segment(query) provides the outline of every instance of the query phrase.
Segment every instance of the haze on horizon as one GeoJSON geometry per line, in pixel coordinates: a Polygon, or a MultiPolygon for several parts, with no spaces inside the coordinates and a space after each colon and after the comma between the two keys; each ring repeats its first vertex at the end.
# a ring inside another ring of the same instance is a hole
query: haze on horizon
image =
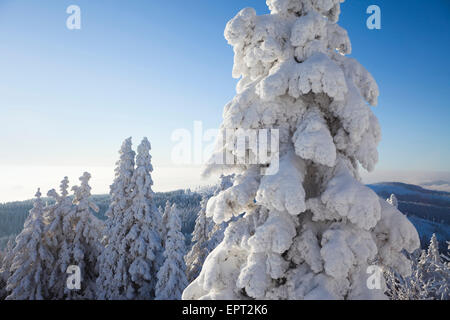
{"type": "MultiPolygon", "coordinates": [[[[125,138],[133,135],[135,148],[143,136],[147,136],[152,144],[155,191],[166,191],[215,183],[215,179],[200,180],[200,166],[178,167],[171,162],[172,132],[183,127],[193,133],[193,121],[201,121],[205,130],[218,127],[221,122],[223,107],[234,95],[236,80],[231,77],[233,51],[223,38],[224,25],[243,7],[252,6],[260,13],[268,12],[264,1],[237,0],[217,1],[200,0],[196,5],[180,0],[165,2],[152,1],[126,3],[122,1],[76,1],[82,11],[82,30],[66,29],[67,8],[73,1],[19,1],[6,0],[0,2],[0,138],[0,202],[31,199],[39,186],[45,195],[49,188],[57,188],[61,179],[67,175],[74,185],[85,170],[92,173],[93,194],[107,193],[112,182],[118,149],[125,138]]],[[[382,12],[382,30],[366,29],[366,9],[373,1],[344,1],[339,24],[348,31],[353,47],[353,56],[372,73],[380,88],[381,96],[374,111],[381,124],[383,138],[378,150],[380,160],[373,174],[362,173],[365,182],[398,181],[422,185],[434,181],[427,187],[445,190],[450,184],[450,128],[449,89],[450,62],[447,57],[450,47],[448,40],[450,4],[444,0],[432,1],[424,7],[420,2],[400,1],[379,1],[382,12]],[[417,43],[425,44],[430,50],[417,50],[417,43]]]]}

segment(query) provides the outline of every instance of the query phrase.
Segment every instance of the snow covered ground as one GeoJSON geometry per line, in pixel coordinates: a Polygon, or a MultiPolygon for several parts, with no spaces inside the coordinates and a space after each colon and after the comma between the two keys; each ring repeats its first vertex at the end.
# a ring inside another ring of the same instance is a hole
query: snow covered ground
{"type": "Polygon", "coordinates": [[[450,192],[450,172],[428,171],[400,171],[378,170],[373,171],[375,172],[370,173],[363,171],[360,172],[364,183],[369,184],[379,183],[385,181],[393,181],[420,186],[426,189],[440,191],[450,192]]]}

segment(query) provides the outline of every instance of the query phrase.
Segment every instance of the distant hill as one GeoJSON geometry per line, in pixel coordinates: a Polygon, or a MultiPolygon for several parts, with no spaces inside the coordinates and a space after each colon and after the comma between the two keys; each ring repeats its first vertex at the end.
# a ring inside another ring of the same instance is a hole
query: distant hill
{"type": "Polygon", "coordinates": [[[399,210],[404,213],[415,226],[419,233],[422,245],[427,244],[432,234],[435,232],[442,248],[446,246],[445,242],[450,240],[450,192],[430,190],[419,186],[396,182],[383,182],[367,185],[384,199],[388,198],[391,194],[395,194],[399,202],[399,210]]]}
{"type": "Polygon", "coordinates": [[[395,182],[386,182],[382,183],[367,185],[373,190],[382,198],[387,198],[394,193],[399,201],[399,209],[406,214],[416,216],[434,222],[446,224],[450,224],[450,193],[442,191],[437,191],[425,189],[419,186],[395,182]]]}

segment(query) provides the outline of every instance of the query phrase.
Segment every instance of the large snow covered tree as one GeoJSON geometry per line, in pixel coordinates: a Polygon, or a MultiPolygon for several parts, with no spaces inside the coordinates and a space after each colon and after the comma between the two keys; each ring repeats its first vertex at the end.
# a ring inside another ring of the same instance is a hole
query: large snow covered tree
{"type": "Polygon", "coordinates": [[[127,198],[123,204],[123,213],[117,213],[117,220],[111,223],[113,236],[108,241],[108,246],[115,247],[111,252],[111,256],[104,259],[110,259],[109,263],[113,269],[112,277],[99,281],[113,281],[106,290],[106,295],[101,298],[116,299],[129,299],[146,300],[154,298],[154,290],[156,283],[156,275],[162,263],[162,243],[159,231],[161,220],[160,214],[155,205],[152,188],[153,182],[151,176],[153,170],[150,153],[151,146],[148,140],[144,138],[138,148],[136,160],[136,166],[130,178],[132,167],[132,159],[131,146],[125,146],[128,155],[124,157],[123,162],[119,166],[123,165],[124,175],[121,179],[125,179],[129,187],[125,187],[123,196],[127,198]]]}
{"type": "Polygon", "coordinates": [[[415,250],[420,245],[416,230],[403,214],[361,183],[358,173],[359,165],[370,171],[374,168],[378,158],[377,147],[381,136],[379,123],[368,105],[377,105],[378,88],[374,78],[356,60],[344,56],[352,50],[346,31],[337,25],[342,0],[266,0],[271,14],[258,16],[253,8],[246,8],[228,23],[224,36],[234,48],[235,55],[233,77],[240,78],[236,96],[225,108],[220,137],[226,136],[225,143],[219,143],[206,172],[226,169],[237,174],[232,187],[209,200],[206,215],[213,217],[217,224],[246,212],[244,216],[228,226],[224,240],[207,258],[199,276],[183,293],[183,299],[359,299],[386,298],[382,289],[369,290],[367,269],[370,264],[393,267],[404,275],[410,273],[410,261],[400,252],[415,250]],[[279,149],[270,147],[268,157],[272,161],[260,161],[255,165],[255,150],[249,147],[243,153],[238,147],[241,132],[247,129],[279,129],[279,149]],[[223,155],[237,159],[236,164],[221,165],[216,159],[222,159],[223,155]],[[242,161],[242,155],[249,161],[242,161]]]}
{"type": "MultiPolygon", "coordinates": [[[[63,236],[58,248],[57,259],[56,265],[58,269],[55,275],[55,282],[54,286],[55,294],[54,299],[78,300],[79,299],[92,299],[96,297],[95,293],[96,289],[95,282],[98,276],[97,261],[98,257],[103,249],[100,242],[102,223],[92,214],[91,210],[98,211],[98,207],[90,200],[91,192],[91,187],[89,186],[90,174],[86,172],[79,178],[81,185],[72,187],[74,192],[73,205],[67,213],[64,208],[60,207],[60,216],[63,236]],[[66,282],[68,276],[67,271],[69,266],[76,266],[80,268],[81,278],[81,290],[67,288],[66,282]]],[[[66,187],[62,185],[62,198],[66,197],[66,187]]],[[[61,199],[61,206],[68,206],[67,199],[61,199]]],[[[54,226],[58,228],[58,222],[54,226]]]]}
{"type": "Polygon", "coordinates": [[[107,219],[105,225],[104,240],[105,248],[99,258],[99,276],[97,280],[97,297],[100,299],[113,299],[122,297],[127,289],[127,267],[124,263],[124,258],[127,254],[124,250],[127,248],[122,246],[122,242],[129,226],[124,226],[124,217],[131,204],[132,178],[134,173],[135,159],[135,153],[132,149],[132,139],[128,138],[123,143],[119,152],[121,158],[116,162],[115,175],[115,179],[110,188],[111,203],[106,213],[107,219]]]}
{"type": "Polygon", "coordinates": [[[13,259],[10,268],[10,276],[7,282],[6,290],[8,293],[7,300],[39,300],[48,299],[48,291],[47,287],[49,274],[52,266],[54,262],[54,258],[49,249],[44,236],[45,229],[44,212],[44,205],[42,200],[40,191],[38,189],[33,207],[28,217],[25,222],[23,231],[16,237],[16,245],[12,251],[13,259]]]}
{"type": "Polygon", "coordinates": [[[161,300],[180,300],[183,291],[188,284],[186,276],[186,268],[184,260],[185,248],[184,240],[185,241],[183,233],[181,231],[181,226],[180,213],[175,203],[173,204],[168,215],[167,235],[165,240],[164,257],[164,262],[157,274],[158,281],[156,285],[156,299],[161,300]]]}

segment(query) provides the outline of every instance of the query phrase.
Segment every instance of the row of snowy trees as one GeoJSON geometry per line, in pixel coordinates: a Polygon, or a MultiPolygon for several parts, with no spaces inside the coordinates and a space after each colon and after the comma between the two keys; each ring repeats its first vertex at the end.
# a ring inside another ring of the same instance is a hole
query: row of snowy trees
{"type": "Polygon", "coordinates": [[[123,142],[120,152],[120,158],[116,165],[114,182],[111,187],[111,201],[105,224],[97,219],[91,212],[99,210],[91,200],[90,173],[85,173],[80,179],[81,185],[72,187],[73,197],[69,196],[69,182],[67,177],[61,182],[59,194],[54,190],[48,191],[48,196],[54,198],[54,204],[46,205],[42,202],[40,190],[36,194],[36,199],[22,231],[15,240],[15,244],[11,241],[3,255],[0,271],[0,298],[15,299],[179,299],[187,283],[184,257],[185,251],[184,236],[181,232],[180,212],[176,206],[167,203],[163,214],[156,208],[153,197],[151,173],[153,169],[151,161],[149,140],[144,138],[138,148],[137,156],[132,149],[131,137],[123,142]],[[79,266],[82,278],[80,290],[72,290],[67,287],[67,268],[72,265],[79,266]]]}

